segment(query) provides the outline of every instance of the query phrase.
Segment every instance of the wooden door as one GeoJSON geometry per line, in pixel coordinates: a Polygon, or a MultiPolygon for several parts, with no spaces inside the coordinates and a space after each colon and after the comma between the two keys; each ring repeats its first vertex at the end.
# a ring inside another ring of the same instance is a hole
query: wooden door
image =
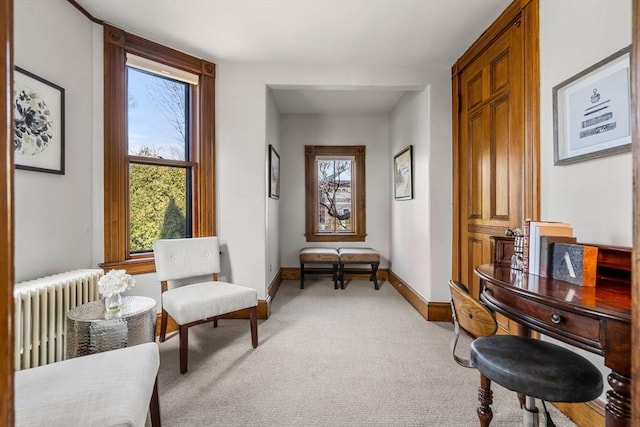
{"type": "Polygon", "coordinates": [[[454,113],[454,277],[466,284],[474,297],[478,298],[480,289],[479,278],[472,272],[476,266],[490,262],[492,251],[490,236],[503,235],[507,228],[522,227],[524,216],[537,215],[537,158],[532,155],[538,149],[537,134],[532,129],[538,125],[537,113],[532,113],[538,102],[537,34],[533,34],[532,28],[537,29],[537,1],[513,3],[453,67],[454,113]]]}

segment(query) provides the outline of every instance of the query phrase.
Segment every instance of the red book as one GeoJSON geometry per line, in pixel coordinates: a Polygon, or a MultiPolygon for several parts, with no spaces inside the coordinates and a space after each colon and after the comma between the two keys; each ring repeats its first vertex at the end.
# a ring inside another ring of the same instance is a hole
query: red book
{"type": "Polygon", "coordinates": [[[523,251],[522,255],[523,269],[523,273],[529,273],[529,262],[528,264],[529,256],[529,243],[530,225],[531,219],[527,218],[524,222],[523,241],[523,251]]]}

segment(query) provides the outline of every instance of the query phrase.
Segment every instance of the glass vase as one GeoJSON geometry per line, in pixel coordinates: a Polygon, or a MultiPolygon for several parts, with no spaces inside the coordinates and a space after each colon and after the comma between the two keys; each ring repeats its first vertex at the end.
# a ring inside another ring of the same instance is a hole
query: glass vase
{"type": "Polygon", "coordinates": [[[111,296],[105,296],[104,299],[105,315],[111,316],[120,312],[122,303],[122,298],[120,293],[116,293],[111,296]]]}

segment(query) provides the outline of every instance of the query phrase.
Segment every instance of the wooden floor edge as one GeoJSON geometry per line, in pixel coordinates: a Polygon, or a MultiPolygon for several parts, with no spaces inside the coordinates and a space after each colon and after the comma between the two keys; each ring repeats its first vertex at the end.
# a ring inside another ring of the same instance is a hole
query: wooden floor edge
{"type": "MultiPolygon", "coordinates": [[[[420,295],[407,283],[391,270],[386,268],[378,269],[378,279],[381,281],[388,281],[427,321],[438,321],[451,322],[451,308],[449,302],[431,302],[426,300],[420,295]]],[[[300,280],[300,268],[296,267],[283,267],[281,270],[281,280],[300,280]]],[[[354,274],[346,274],[346,279],[368,280],[368,270],[364,269],[362,271],[354,274]]],[[[331,274],[331,269],[327,268],[327,274],[331,274]]]]}
{"type": "Polygon", "coordinates": [[[407,283],[395,273],[390,269],[388,281],[427,321],[436,321],[451,322],[451,308],[449,302],[431,302],[426,300],[419,294],[407,283]]]}
{"type": "MultiPolygon", "coordinates": [[[[351,272],[345,273],[345,280],[369,280],[370,269],[361,268],[363,269],[350,269],[351,272]]],[[[281,280],[300,280],[300,267],[284,267],[280,269],[281,276],[281,280]]],[[[379,268],[377,272],[377,277],[379,281],[388,281],[390,271],[386,268],[379,268]]],[[[318,268],[315,270],[325,270],[328,276],[332,274],[332,268],[318,268]]]]}
{"type": "Polygon", "coordinates": [[[605,426],[605,403],[599,399],[593,401],[582,403],[553,403],[553,405],[576,424],[581,427],[601,427],[605,426]]]}

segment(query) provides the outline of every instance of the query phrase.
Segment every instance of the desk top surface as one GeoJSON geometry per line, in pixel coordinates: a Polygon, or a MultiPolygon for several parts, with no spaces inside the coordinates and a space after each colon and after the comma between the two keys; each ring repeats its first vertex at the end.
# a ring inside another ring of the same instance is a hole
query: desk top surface
{"type": "Polygon", "coordinates": [[[99,300],[83,304],[74,308],[67,312],[67,319],[77,322],[92,322],[107,321],[117,319],[125,319],[154,309],[156,305],[155,299],[149,297],[139,296],[122,296],[122,305],[119,313],[111,319],[106,319],[104,309],[104,300],[99,300]]]}
{"type": "Polygon", "coordinates": [[[512,271],[508,266],[487,264],[476,267],[476,273],[480,278],[507,289],[525,298],[529,298],[570,310],[575,310],[600,316],[604,316],[626,322],[631,322],[631,289],[629,285],[610,281],[601,281],[594,287],[584,287],[558,280],[538,276],[534,274],[524,274],[512,271]]]}

